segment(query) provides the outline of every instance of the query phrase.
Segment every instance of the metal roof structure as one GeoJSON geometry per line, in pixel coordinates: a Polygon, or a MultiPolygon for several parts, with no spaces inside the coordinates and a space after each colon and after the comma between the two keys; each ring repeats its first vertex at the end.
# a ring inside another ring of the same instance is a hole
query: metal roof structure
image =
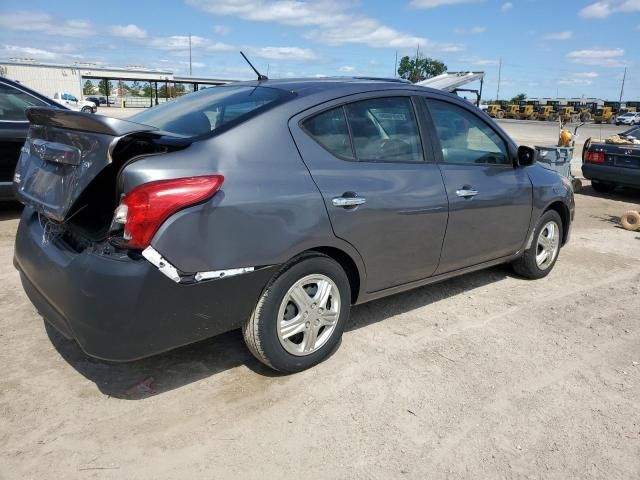
{"type": "Polygon", "coordinates": [[[476,81],[482,81],[485,76],[485,72],[447,72],[442,74],[416,83],[418,85],[452,92],[469,83],[476,81]]]}

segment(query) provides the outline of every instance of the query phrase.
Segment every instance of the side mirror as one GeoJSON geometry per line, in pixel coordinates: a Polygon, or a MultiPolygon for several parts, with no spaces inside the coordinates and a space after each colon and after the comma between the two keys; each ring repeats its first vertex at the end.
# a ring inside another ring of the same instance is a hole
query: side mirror
{"type": "Polygon", "coordinates": [[[537,151],[531,147],[523,146],[519,146],[517,152],[517,160],[519,166],[524,167],[532,165],[536,162],[537,156],[537,151]]]}

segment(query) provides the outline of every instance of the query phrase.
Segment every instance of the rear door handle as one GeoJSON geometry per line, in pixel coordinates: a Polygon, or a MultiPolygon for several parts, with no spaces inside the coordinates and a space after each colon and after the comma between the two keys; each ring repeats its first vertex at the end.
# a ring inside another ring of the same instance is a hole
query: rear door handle
{"type": "Polygon", "coordinates": [[[456,191],[457,196],[465,198],[473,197],[477,195],[478,195],[479,191],[472,189],[468,189],[464,188],[456,191]]]}
{"type": "Polygon", "coordinates": [[[333,206],[342,208],[358,206],[366,203],[366,198],[357,196],[351,196],[349,197],[341,196],[339,197],[333,197],[332,202],[333,206]]]}

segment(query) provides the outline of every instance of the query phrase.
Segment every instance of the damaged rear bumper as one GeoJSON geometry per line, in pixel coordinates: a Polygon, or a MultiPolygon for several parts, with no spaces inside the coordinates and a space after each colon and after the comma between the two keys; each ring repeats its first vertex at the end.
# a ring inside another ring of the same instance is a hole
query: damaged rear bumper
{"type": "Polygon", "coordinates": [[[263,289],[273,274],[276,267],[266,267],[239,275],[187,284],[174,282],[145,258],[115,257],[86,250],[79,254],[58,241],[42,242],[42,228],[32,209],[26,207],[17,232],[14,263],[20,273],[23,286],[29,298],[45,319],[64,335],[75,340],[88,355],[110,361],[130,361],[149,356],[216,335],[239,327],[250,315],[263,289]]]}

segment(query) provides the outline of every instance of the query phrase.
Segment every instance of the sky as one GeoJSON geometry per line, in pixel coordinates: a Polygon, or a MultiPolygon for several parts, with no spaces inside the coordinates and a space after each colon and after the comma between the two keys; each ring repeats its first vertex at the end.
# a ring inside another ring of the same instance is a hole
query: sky
{"type": "Polygon", "coordinates": [[[49,63],[91,63],[101,66],[139,66],[170,71],[179,75],[188,75],[188,35],[192,38],[192,75],[240,80],[255,78],[238,53],[242,48],[261,72],[273,78],[323,76],[394,76],[396,56],[420,54],[444,61],[450,71],[486,71],[483,98],[496,98],[498,83],[498,64],[502,62],[500,98],[510,98],[522,92],[533,98],[542,96],[618,98],[625,66],[627,70],[624,100],[640,100],[640,0],[394,0],[174,0],[170,2],[140,0],[85,3],[68,0],[28,1],[0,0],[0,59],[27,58],[49,63]]]}

